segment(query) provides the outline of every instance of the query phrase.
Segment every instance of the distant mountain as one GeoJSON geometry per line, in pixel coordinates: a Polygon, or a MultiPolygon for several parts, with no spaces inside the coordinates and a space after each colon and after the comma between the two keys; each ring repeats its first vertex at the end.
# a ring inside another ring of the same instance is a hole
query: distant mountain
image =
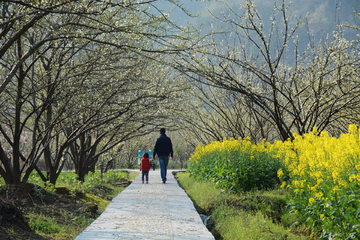
{"type": "MultiPolygon", "coordinates": [[[[334,30],[335,22],[336,21],[360,26],[360,20],[353,12],[360,12],[360,0],[293,0],[288,13],[292,12],[291,16],[295,19],[295,17],[308,16],[307,20],[310,34],[314,37],[316,41],[324,38],[334,30]]],[[[171,13],[170,18],[174,21],[181,25],[185,25],[187,21],[194,26],[199,27],[202,23],[204,26],[203,31],[205,32],[209,30],[210,23],[220,28],[220,23],[213,19],[209,11],[213,12],[216,16],[220,16],[221,11],[225,10],[224,3],[216,0],[204,1],[198,1],[182,0],[181,2],[182,6],[189,10],[189,12],[195,15],[201,13],[201,15],[197,18],[191,18],[187,16],[182,11],[178,10],[171,13]]],[[[255,3],[265,25],[269,24],[271,12],[274,6],[274,0],[257,0],[255,3]]],[[[308,39],[307,30],[304,24],[298,31],[298,37],[306,43],[308,39]]],[[[239,7],[237,5],[245,0],[226,0],[227,4],[238,11],[239,7]]],[[[345,37],[350,40],[355,39],[357,34],[353,31],[345,31],[345,37]]],[[[157,5],[164,10],[169,9],[170,5],[160,1],[157,5]]],[[[277,0],[278,4],[281,4],[281,1],[277,0]]]]}

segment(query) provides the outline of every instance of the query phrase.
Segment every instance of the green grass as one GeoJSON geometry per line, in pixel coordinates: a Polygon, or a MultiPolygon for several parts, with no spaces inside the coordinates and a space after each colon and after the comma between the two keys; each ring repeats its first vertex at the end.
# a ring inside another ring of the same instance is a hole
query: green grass
{"type": "MultiPolygon", "coordinates": [[[[26,194],[22,194],[21,197],[16,195],[14,201],[20,202],[22,213],[33,232],[24,233],[24,231],[17,232],[17,228],[0,229],[2,233],[6,232],[8,237],[15,237],[15,239],[73,239],[78,235],[100,215],[93,211],[95,204],[99,210],[104,211],[106,207],[111,201],[111,199],[119,194],[125,187],[118,185],[119,181],[119,177],[133,180],[138,176],[138,172],[130,172],[129,176],[125,173],[113,174],[115,173],[105,173],[110,175],[104,175],[104,179],[99,179],[98,174],[90,175],[89,181],[97,187],[89,185],[85,187],[77,183],[77,180],[72,179],[74,174],[64,172],[63,179],[59,182],[62,189],[62,195],[58,197],[56,191],[48,192],[49,188],[44,188],[43,186],[35,185],[34,192],[31,193],[32,199],[26,194]],[[63,193],[68,191],[68,194],[63,193]]],[[[35,175],[33,179],[37,179],[35,175]]]]}
{"type": "Polygon", "coordinates": [[[286,191],[281,189],[265,191],[258,191],[248,192],[242,195],[228,194],[217,188],[213,182],[207,182],[197,181],[187,173],[179,173],[177,176],[180,183],[193,201],[198,212],[207,215],[212,215],[211,220],[211,230],[216,239],[238,239],[245,240],[262,239],[266,240],[271,239],[282,240],[302,240],[309,239],[309,229],[302,226],[295,228],[290,227],[296,220],[296,216],[289,214],[286,208],[286,191]]]}
{"type": "MultiPolygon", "coordinates": [[[[70,236],[75,237],[83,231],[91,222],[95,220],[96,216],[90,214],[86,211],[86,207],[97,205],[99,210],[104,211],[107,205],[111,202],[111,198],[116,196],[125,189],[124,187],[114,186],[108,183],[104,183],[97,188],[90,192],[86,192],[80,197],[77,198],[77,201],[81,201],[84,205],[84,213],[79,215],[74,215],[70,212],[64,210],[61,215],[54,218],[49,217],[45,217],[40,214],[35,214],[32,216],[26,216],[30,219],[33,219],[30,222],[30,227],[34,230],[41,236],[48,238],[49,237],[52,239],[72,239],[68,237],[70,236]]],[[[132,179],[136,178],[137,174],[132,174],[128,177],[132,179]]]]}
{"type": "MultiPolygon", "coordinates": [[[[90,204],[94,204],[97,205],[100,210],[103,211],[104,211],[106,207],[110,202],[109,200],[106,200],[100,197],[93,194],[86,193],[82,199],[83,202],[92,205],[90,204]]],[[[116,192],[120,192],[119,193],[125,188],[119,188],[119,191],[115,191],[115,195],[117,195],[116,192]]],[[[109,194],[112,195],[114,194],[109,194]]]]}
{"type": "Polygon", "coordinates": [[[43,214],[29,214],[28,216],[31,220],[29,221],[29,225],[31,229],[45,233],[57,233],[61,232],[62,229],[61,228],[53,218],[46,216],[41,215],[43,214]]]}

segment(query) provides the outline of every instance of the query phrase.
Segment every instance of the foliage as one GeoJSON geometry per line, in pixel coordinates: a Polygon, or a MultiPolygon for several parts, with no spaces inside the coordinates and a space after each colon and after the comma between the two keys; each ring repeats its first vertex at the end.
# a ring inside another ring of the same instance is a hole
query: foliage
{"type": "Polygon", "coordinates": [[[41,199],[43,199],[45,196],[43,192],[42,193],[42,188],[38,185],[34,185],[34,188],[35,196],[41,199]]]}
{"type": "MultiPolygon", "coordinates": [[[[57,182],[56,187],[67,187],[74,196],[78,192],[83,192],[90,193],[99,190],[100,187],[105,184],[111,184],[119,182],[120,179],[128,177],[126,172],[123,172],[110,170],[102,175],[100,170],[96,169],[94,173],[90,172],[85,178],[85,182],[79,181],[77,175],[73,172],[61,172],[57,182]]],[[[38,193],[38,197],[43,198],[42,188],[44,188],[48,193],[55,194],[56,191],[55,185],[48,182],[44,183],[38,174],[34,172],[32,172],[29,178],[29,183],[35,184],[35,192],[38,193]]],[[[0,178],[0,185],[4,185],[2,178],[0,178]]]]}
{"type": "MultiPolygon", "coordinates": [[[[84,183],[81,183],[78,179],[77,175],[73,172],[67,172],[65,171],[61,173],[55,187],[65,187],[74,188],[74,190],[81,190],[90,191],[101,185],[106,183],[109,184],[118,182],[121,178],[127,178],[127,174],[128,173],[114,170],[110,170],[104,174],[101,178],[101,172],[98,168],[94,173],[89,173],[86,177],[84,183]]],[[[49,183],[50,182],[44,183],[36,172],[32,172],[29,179],[29,182],[39,186],[37,187],[44,187],[47,192],[52,193],[56,190],[54,185],[49,183]]],[[[2,178],[0,178],[0,186],[5,184],[2,178]]]]}
{"type": "Polygon", "coordinates": [[[100,170],[98,169],[97,168],[95,172],[90,172],[86,175],[85,180],[81,187],[85,192],[91,192],[100,187],[101,185],[106,184],[120,182],[118,181],[122,178],[127,178],[127,174],[124,172],[116,172],[112,170],[110,170],[106,173],[102,175],[100,170]]]}
{"type": "MultiPolygon", "coordinates": [[[[82,189],[82,185],[80,181],[78,180],[78,176],[73,172],[61,172],[57,181],[56,186],[69,188],[70,192],[74,193],[82,189]]],[[[31,182],[31,179],[28,180],[31,182]]]]}
{"type": "Polygon", "coordinates": [[[218,186],[228,191],[236,193],[259,189],[268,189],[273,188],[280,183],[277,177],[277,170],[283,167],[282,161],[271,153],[266,147],[269,143],[264,141],[262,144],[256,145],[251,142],[247,138],[236,140],[234,139],[226,140],[226,138],[221,142],[213,142],[205,147],[201,142],[199,145],[189,161],[190,161],[188,169],[191,174],[199,179],[213,181],[218,186]]]}
{"type": "Polygon", "coordinates": [[[46,233],[57,233],[61,231],[61,229],[58,225],[56,221],[50,218],[48,218],[40,214],[37,217],[31,218],[30,219],[29,225],[31,229],[39,231],[46,233]]]}
{"type": "Polygon", "coordinates": [[[178,173],[177,178],[181,186],[185,189],[187,193],[192,199],[195,203],[195,207],[197,207],[197,212],[204,214],[212,211],[212,208],[219,203],[222,199],[227,197],[227,193],[223,194],[223,191],[215,186],[215,184],[211,182],[196,181],[196,179],[192,177],[189,173],[178,173]]]}
{"type": "Polygon", "coordinates": [[[210,226],[212,232],[216,239],[309,239],[304,235],[308,235],[308,229],[302,227],[302,229],[296,228],[289,228],[296,219],[292,219],[288,218],[288,211],[285,204],[287,192],[283,190],[260,191],[248,192],[240,196],[236,194],[231,194],[225,193],[216,187],[215,183],[208,181],[198,181],[188,173],[179,173],[177,176],[180,183],[191,198],[199,213],[207,215],[211,215],[210,226]]]}
{"type": "MultiPolygon", "coordinates": [[[[273,147],[283,159],[291,181],[284,181],[282,186],[291,190],[291,196],[289,202],[293,213],[297,214],[298,218],[298,222],[305,222],[312,228],[313,234],[320,234],[320,239],[328,239],[332,238],[341,239],[360,239],[360,190],[359,186],[360,182],[360,146],[359,131],[355,125],[350,125],[349,130],[347,134],[342,134],[339,138],[331,137],[324,131],[317,135],[316,127],[311,133],[301,136],[294,134],[295,141],[276,142],[273,147]]],[[[284,168],[279,170],[279,177],[284,180],[283,172],[284,168]]]]}
{"type": "MultiPolygon", "coordinates": [[[[96,212],[96,207],[102,211],[106,208],[112,198],[116,196],[124,189],[124,185],[117,185],[120,178],[133,179],[137,177],[138,173],[132,172],[129,177],[127,173],[119,172],[108,172],[103,174],[103,180],[95,181],[94,179],[90,180],[95,184],[97,184],[97,188],[90,188],[93,190],[84,193],[85,189],[81,183],[77,180],[76,173],[63,171],[59,179],[55,193],[51,193],[53,185],[49,184],[44,187],[44,184],[38,175],[33,173],[29,181],[39,183],[33,188],[29,199],[29,193],[25,191],[20,193],[18,192],[6,193],[13,202],[21,207],[22,212],[30,227],[34,231],[28,232],[24,232],[24,230],[16,227],[12,230],[11,228],[1,228],[0,233],[1,237],[6,235],[17,236],[16,239],[74,239],[99,215],[96,212]],[[70,188],[74,188],[73,194],[69,194],[70,188]],[[77,193],[82,190],[82,193],[77,193]]],[[[98,170],[91,176],[94,178],[101,176],[98,170]]],[[[25,186],[32,186],[30,183],[25,186]]]]}
{"type": "Polygon", "coordinates": [[[296,215],[298,224],[306,223],[312,230],[312,236],[318,236],[322,239],[360,239],[360,186],[360,146],[359,131],[356,125],[350,125],[348,133],[342,134],[339,138],[331,137],[324,131],[318,134],[316,127],[311,132],[302,136],[294,134],[294,141],[277,141],[273,144],[264,141],[259,144],[254,144],[245,139],[219,142],[214,142],[206,146],[200,144],[190,160],[189,172],[200,180],[211,180],[224,189],[234,192],[239,192],[275,183],[273,172],[278,166],[277,175],[282,182],[281,187],[290,190],[288,205],[291,209],[290,213],[296,215]],[[261,184],[257,183],[262,176],[266,176],[261,184]]]}
{"type": "Polygon", "coordinates": [[[45,183],[45,191],[47,191],[49,193],[54,194],[56,193],[56,189],[54,184],[53,184],[48,181],[45,183]]]}
{"type": "Polygon", "coordinates": [[[219,219],[220,223],[218,227],[219,231],[224,232],[224,239],[240,239],[244,240],[261,239],[265,240],[270,239],[277,239],[281,240],[292,239],[306,239],[305,235],[297,237],[293,235],[288,231],[284,230],[283,226],[274,224],[271,220],[265,216],[260,212],[258,212],[254,215],[250,213],[237,211],[234,207],[224,206],[217,210],[214,214],[215,218],[219,219]]]}

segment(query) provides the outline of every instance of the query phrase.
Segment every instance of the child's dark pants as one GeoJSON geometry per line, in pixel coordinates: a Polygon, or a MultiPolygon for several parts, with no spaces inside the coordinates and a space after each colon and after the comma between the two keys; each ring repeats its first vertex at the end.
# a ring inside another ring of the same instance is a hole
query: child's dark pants
{"type": "Polygon", "coordinates": [[[142,171],[142,182],[144,182],[144,176],[146,176],[146,181],[148,182],[149,171],[142,171]]]}

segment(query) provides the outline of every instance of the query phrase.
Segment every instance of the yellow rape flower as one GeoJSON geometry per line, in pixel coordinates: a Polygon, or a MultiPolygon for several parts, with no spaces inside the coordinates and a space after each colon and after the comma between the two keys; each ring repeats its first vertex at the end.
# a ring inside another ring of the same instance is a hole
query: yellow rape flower
{"type": "Polygon", "coordinates": [[[346,181],[342,180],[340,180],[339,183],[341,186],[346,187],[347,187],[348,183],[346,181]]]}
{"type": "Polygon", "coordinates": [[[318,178],[317,181],[317,185],[319,185],[325,181],[321,178],[318,178]]]}
{"type": "Polygon", "coordinates": [[[336,186],[332,189],[333,193],[336,193],[336,191],[342,190],[337,186],[336,186]]]}
{"type": "Polygon", "coordinates": [[[321,192],[316,193],[315,195],[318,199],[322,199],[323,193],[321,192]]]}
{"type": "Polygon", "coordinates": [[[356,133],[357,131],[357,126],[354,124],[353,124],[349,125],[348,133],[349,131],[350,135],[352,133],[356,133]]]}
{"type": "MultiPolygon", "coordinates": [[[[278,168],[277,175],[278,178],[283,178],[285,171],[289,176],[292,181],[282,182],[281,188],[289,188],[302,201],[301,203],[309,201],[309,204],[314,204],[318,199],[325,202],[324,209],[330,206],[331,200],[324,199],[325,196],[331,198],[340,191],[345,191],[350,187],[358,187],[360,183],[360,134],[356,125],[350,125],[347,132],[338,137],[332,137],[325,131],[318,134],[316,127],[312,132],[303,135],[293,134],[294,140],[276,141],[272,144],[264,140],[261,143],[253,144],[248,137],[228,140],[225,138],[221,141],[213,142],[208,145],[199,144],[189,161],[193,164],[197,164],[213,154],[240,149],[244,152],[252,159],[253,157],[258,158],[259,154],[265,153],[271,155],[277,159],[282,159],[282,165],[278,168]]],[[[316,216],[324,219],[326,215],[322,214],[316,216]]],[[[357,203],[360,203],[360,198],[356,198],[357,203]]],[[[297,214],[297,210],[293,211],[297,214]]]]}
{"type": "Polygon", "coordinates": [[[357,164],[355,167],[357,170],[358,171],[360,171],[360,164],[357,164]]]}

